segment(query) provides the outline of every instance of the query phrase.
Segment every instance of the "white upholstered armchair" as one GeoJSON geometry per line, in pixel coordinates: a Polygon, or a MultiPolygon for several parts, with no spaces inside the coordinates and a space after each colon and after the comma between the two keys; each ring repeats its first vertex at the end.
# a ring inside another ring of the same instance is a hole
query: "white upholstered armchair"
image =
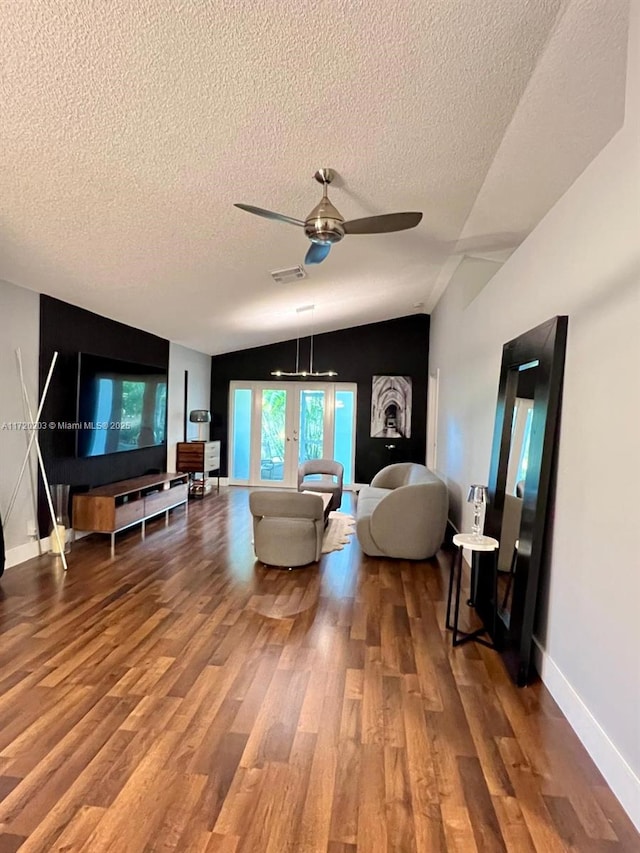
{"type": "Polygon", "coordinates": [[[323,459],[313,459],[300,464],[298,471],[298,491],[314,491],[332,495],[328,511],[338,510],[341,505],[343,486],[344,468],[342,464],[333,460],[323,459]]]}
{"type": "Polygon", "coordinates": [[[302,566],[320,559],[324,529],[324,504],[322,496],[289,491],[265,490],[252,492],[249,496],[249,505],[253,518],[254,548],[257,559],[268,565],[292,568],[298,566],[302,566]]]}

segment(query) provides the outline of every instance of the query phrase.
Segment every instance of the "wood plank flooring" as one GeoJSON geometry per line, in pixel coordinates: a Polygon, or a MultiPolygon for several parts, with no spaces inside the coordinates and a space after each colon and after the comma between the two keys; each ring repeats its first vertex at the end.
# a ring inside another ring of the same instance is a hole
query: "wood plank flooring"
{"type": "Polygon", "coordinates": [[[0,853],[66,851],[187,851],[191,853],[428,853],[432,851],[541,851],[639,851],[640,838],[541,683],[522,690],[512,686],[494,652],[472,643],[454,650],[443,626],[449,555],[426,562],[388,561],[363,557],[355,541],[311,567],[291,572],[265,569],[253,559],[247,489],[224,490],[173,514],[166,529],[162,520],[151,523],[144,543],[135,529],[118,537],[116,557],[110,560],[108,537],[92,536],[74,545],[67,575],[47,556],[8,570],[0,581],[0,853]]]}

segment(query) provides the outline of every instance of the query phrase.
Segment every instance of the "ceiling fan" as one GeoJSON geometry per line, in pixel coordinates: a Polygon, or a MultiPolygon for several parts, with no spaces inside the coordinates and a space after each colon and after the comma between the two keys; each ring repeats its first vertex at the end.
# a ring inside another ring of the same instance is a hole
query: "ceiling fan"
{"type": "Polygon", "coordinates": [[[385,233],[409,229],[418,225],[422,218],[422,212],[406,212],[381,215],[345,221],[339,212],[330,201],[327,193],[329,184],[333,181],[335,174],[331,168],[321,168],[314,174],[314,178],[323,185],[323,195],[321,201],[313,209],[304,221],[271,211],[250,205],[236,203],[235,206],[250,213],[303,228],[311,243],[304,260],[305,265],[321,263],[328,255],[332,244],[341,241],[345,235],[385,233]]]}

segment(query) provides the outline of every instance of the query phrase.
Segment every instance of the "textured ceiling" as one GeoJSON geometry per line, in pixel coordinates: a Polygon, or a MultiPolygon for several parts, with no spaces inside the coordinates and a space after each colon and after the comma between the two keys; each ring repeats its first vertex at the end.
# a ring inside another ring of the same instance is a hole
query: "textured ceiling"
{"type": "Polygon", "coordinates": [[[618,0],[406,0],[393,6],[344,0],[259,0],[177,1],[7,0],[0,8],[0,101],[0,278],[66,300],[206,352],[217,353],[291,337],[296,331],[296,307],[313,303],[315,331],[349,326],[431,309],[458,263],[441,241],[474,248],[476,236],[497,235],[496,246],[522,239],[623,123],[627,4],[618,0]],[[424,210],[421,226],[401,234],[346,238],[304,281],[276,286],[268,271],[301,263],[308,244],[300,230],[252,216],[231,206],[238,200],[303,218],[320,198],[320,188],[310,177],[320,166],[332,166],[339,174],[330,198],[347,219],[399,210],[424,210]]]}

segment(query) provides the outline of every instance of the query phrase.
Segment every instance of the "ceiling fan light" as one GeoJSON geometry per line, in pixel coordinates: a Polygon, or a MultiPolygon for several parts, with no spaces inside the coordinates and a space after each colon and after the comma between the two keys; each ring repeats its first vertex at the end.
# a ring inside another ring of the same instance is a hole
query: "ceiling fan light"
{"type": "Polygon", "coordinates": [[[339,242],[344,236],[344,229],[340,220],[330,219],[322,219],[318,218],[313,220],[307,220],[304,227],[305,233],[310,241],[324,245],[339,242]]]}
{"type": "Polygon", "coordinates": [[[306,236],[313,242],[324,244],[331,244],[340,241],[344,236],[343,219],[340,213],[325,195],[320,202],[313,209],[305,220],[304,228],[306,236]]]}

